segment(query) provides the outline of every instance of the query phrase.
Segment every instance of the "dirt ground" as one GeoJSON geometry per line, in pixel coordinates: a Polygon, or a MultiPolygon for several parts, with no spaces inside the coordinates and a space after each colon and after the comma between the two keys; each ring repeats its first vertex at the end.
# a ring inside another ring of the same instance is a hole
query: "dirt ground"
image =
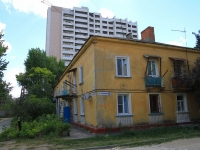
{"type": "MultiPolygon", "coordinates": [[[[200,138],[193,138],[189,139],[183,139],[175,140],[171,142],[168,142],[156,145],[146,146],[137,147],[131,148],[122,148],[118,147],[110,149],[106,149],[109,150],[200,150],[200,138]]],[[[50,145],[34,145],[34,143],[30,145],[25,144],[21,143],[20,144],[13,141],[10,141],[6,142],[0,142],[0,150],[25,150],[29,149],[34,150],[43,150],[58,149],[62,149],[62,147],[56,146],[57,147],[50,145]]]]}
{"type": "Polygon", "coordinates": [[[125,150],[200,150],[200,138],[192,138],[190,139],[182,139],[176,140],[169,142],[164,143],[156,145],[146,146],[137,147],[133,148],[125,148],[125,150]]]}

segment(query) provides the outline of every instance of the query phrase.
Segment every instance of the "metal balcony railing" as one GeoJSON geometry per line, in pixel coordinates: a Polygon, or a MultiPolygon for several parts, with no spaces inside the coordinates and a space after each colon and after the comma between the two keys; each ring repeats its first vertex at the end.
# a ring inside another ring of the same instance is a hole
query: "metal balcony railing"
{"type": "Polygon", "coordinates": [[[151,77],[147,76],[149,77],[145,77],[145,86],[148,87],[162,87],[162,77],[151,77]]]}
{"type": "Polygon", "coordinates": [[[181,77],[173,77],[172,80],[172,88],[188,88],[185,82],[184,83],[184,79],[181,77]]]}

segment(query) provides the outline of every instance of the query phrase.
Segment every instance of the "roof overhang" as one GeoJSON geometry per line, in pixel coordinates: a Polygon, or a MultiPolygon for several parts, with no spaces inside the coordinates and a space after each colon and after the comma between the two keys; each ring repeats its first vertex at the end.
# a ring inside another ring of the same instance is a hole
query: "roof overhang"
{"type": "Polygon", "coordinates": [[[73,72],[77,70],[77,68],[72,68],[74,69],[70,69],[69,71],[66,72],[68,73],[73,72]]]}
{"type": "Polygon", "coordinates": [[[168,57],[171,59],[175,61],[187,61],[187,59],[175,57],[168,57]]]}
{"type": "Polygon", "coordinates": [[[157,55],[153,55],[146,54],[142,55],[146,58],[161,58],[161,57],[157,55]]]}

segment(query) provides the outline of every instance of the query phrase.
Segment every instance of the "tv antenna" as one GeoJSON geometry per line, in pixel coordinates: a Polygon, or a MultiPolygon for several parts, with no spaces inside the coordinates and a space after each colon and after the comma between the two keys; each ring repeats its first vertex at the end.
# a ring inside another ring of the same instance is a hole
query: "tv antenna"
{"type": "Polygon", "coordinates": [[[183,32],[185,34],[185,38],[186,48],[187,46],[186,33],[185,27],[184,26],[184,30],[170,30],[173,31],[183,32]]]}
{"type": "Polygon", "coordinates": [[[187,61],[188,71],[189,73],[189,65],[187,51],[187,46],[186,33],[185,27],[184,26],[184,30],[172,30],[171,28],[171,31],[175,31],[182,32],[185,34],[185,38],[186,48],[185,46],[186,50],[186,57],[187,61]]]}

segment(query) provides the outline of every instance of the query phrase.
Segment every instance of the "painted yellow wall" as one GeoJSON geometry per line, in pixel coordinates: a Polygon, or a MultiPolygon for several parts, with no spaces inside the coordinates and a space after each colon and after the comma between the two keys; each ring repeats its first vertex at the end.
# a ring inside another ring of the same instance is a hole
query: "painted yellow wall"
{"type": "MultiPolygon", "coordinates": [[[[193,64],[197,57],[200,57],[200,52],[189,49],[187,51],[187,57],[186,56],[186,49],[174,46],[160,45],[129,41],[116,39],[96,37],[91,37],[87,43],[82,49],[69,66],[66,71],[65,74],[57,85],[55,89],[62,86],[62,83],[65,79],[70,80],[66,75],[67,70],[77,68],[76,72],[77,84],[78,106],[77,104],[78,112],[78,120],[80,123],[80,97],[89,92],[96,92],[91,100],[84,100],[85,112],[85,118],[86,124],[95,127],[101,127],[116,126],[117,118],[116,120],[117,110],[117,93],[129,93],[131,96],[131,110],[133,115],[133,121],[134,125],[145,124],[149,124],[149,93],[156,93],[160,94],[163,113],[164,122],[176,122],[176,113],[177,109],[176,102],[176,91],[173,90],[171,86],[171,79],[173,76],[173,61],[168,57],[176,57],[185,59],[188,57],[190,69],[193,65],[193,64]],[[144,54],[161,56],[161,62],[158,58],[158,71],[161,76],[168,70],[168,71],[164,77],[164,83],[165,87],[163,91],[159,89],[147,91],[145,86],[144,79],[147,62],[147,59],[143,56],[144,54]],[[131,77],[125,78],[116,77],[116,63],[115,56],[128,56],[130,61],[130,71],[131,77]],[[79,67],[83,65],[83,73],[84,83],[79,85],[79,67]],[[97,95],[101,91],[111,92],[111,95],[107,96],[97,95]],[[160,62],[161,64],[161,74],[160,73],[160,62]]],[[[200,115],[192,93],[187,93],[188,108],[190,112],[190,116],[191,120],[200,118],[200,115]]],[[[187,70],[186,61],[184,63],[184,69],[187,70]]],[[[72,77],[70,82],[73,82],[72,77]]],[[[178,93],[184,93],[183,91],[178,93]]]]}
{"type": "MultiPolygon", "coordinates": [[[[188,56],[189,63],[190,69],[198,56],[200,56],[200,52],[197,51],[187,50],[187,57],[186,56],[186,50],[185,48],[154,45],[145,43],[134,43],[132,42],[113,39],[114,40],[109,40],[105,38],[101,38],[95,40],[95,44],[94,51],[95,49],[96,82],[96,90],[103,91],[108,91],[112,93],[111,96],[97,96],[97,111],[98,125],[99,127],[112,124],[116,125],[116,121],[117,109],[116,111],[117,104],[117,100],[116,93],[131,93],[131,104],[134,124],[149,124],[149,118],[149,93],[159,93],[161,97],[162,109],[164,113],[163,118],[164,122],[176,122],[177,120],[176,113],[177,109],[176,102],[176,95],[172,88],[171,81],[172,76],[173,78],[173,61],[168,57],[174,57],[186,59],[188,56]],[[158,71],[161,76],[168,70],[168,71],[164,77],[164,82],[165,88],[161,92],[160,89],[153,91],[146,91],[144,80],[145,72],[147,63],[147,59],[143,56],[144,54],[161,56],[161,62],[158,57],[158,71]],[[130,61],[130,70],[131,78],[124,78],[116,77],[116,63],[115,56],[128,56],[130,61]],[[161,64],[161,74],[160,71],[160,62],[161,64]]],[[[196,107],[193,97],[187,96],[188,100],[188,104],[190,115],[191,120],[194,118],[200,118],[200,116],[196,107]]],[[[184,70],[188,71],[187,70],[187,64],[184,60],[184,70]]]]}

